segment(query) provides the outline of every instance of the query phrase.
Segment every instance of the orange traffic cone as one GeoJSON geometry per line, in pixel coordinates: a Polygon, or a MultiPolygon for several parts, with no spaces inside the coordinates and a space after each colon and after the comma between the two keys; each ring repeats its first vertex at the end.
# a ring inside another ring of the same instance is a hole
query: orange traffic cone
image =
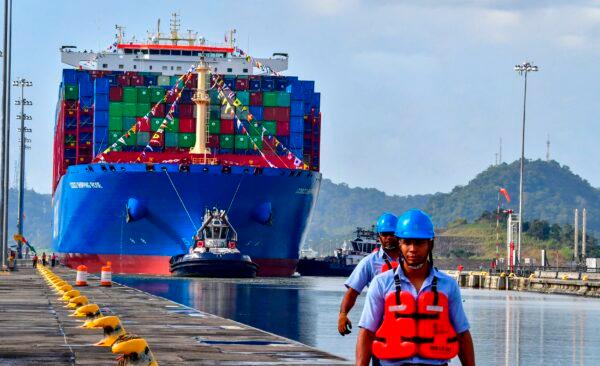
{"type": "Polygon", "coordinates": [[[87,267],[84,265],[80,265],[77,267],[76,282],[76,286],[87,286],[87,267]]]}
{"type": "Polygon", "coordinates": [[[107,266],[102,266],[101,271],[101,276],[100,285],[103,286],[108,287],[112,286],[112,277],[111,262],[107,262],[107,266]]]}

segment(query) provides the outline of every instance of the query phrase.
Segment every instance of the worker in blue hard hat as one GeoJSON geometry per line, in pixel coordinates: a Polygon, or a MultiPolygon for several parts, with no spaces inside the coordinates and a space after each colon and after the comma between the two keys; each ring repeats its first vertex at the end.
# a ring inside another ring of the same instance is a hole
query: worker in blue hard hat
{"type": "Polygon", "coordinates": [[[356,365],[368,365],[372,355],[380,360],[381,365],[447,365],[452,358],[458,355],[463,366],[474,366],[475,362],[473,343],[469,330],[469,323],[464,312],[459,288],[455,280],[433,267],[433,258],[432,253],[435,235],[433,225],[428,215],[421,211],[413,209],[406,212],[399,217],[395,233],[399,240],[401,256],[401,265],[393,271],[389,271],[376,276],[368,290],[365,306],[359,324],[360,329],[356,352],[356,365]]]}
{"type": "Polygon", "coordinates": [[[347,315],[353,307],[358,296],[362,291],[371,281],[375,276],[383,271],[394,268],[398,266],[398,259],[400,254],[398,245],[398,241],[394,234],[397,223],[397,217],[390,213],[384,213],[378,218],[375,230],[381,245],[381,248],[363,258],[355,268],[345,283],[347,290],[341,304],[340,311],[338,318],[338,331],[343,336],[351,332],[352,324],[347,315]]]}

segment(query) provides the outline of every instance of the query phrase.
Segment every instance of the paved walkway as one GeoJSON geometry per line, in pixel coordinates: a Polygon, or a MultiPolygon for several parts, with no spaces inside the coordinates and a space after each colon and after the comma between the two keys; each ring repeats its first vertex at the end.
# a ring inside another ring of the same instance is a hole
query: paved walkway
{"type": "MultiPolygon", "coordinates": [[[[98,279],[90,279],[90,286],[78,288],[92,303],[98,304],[105,315],[118,315],[125,329],[146,339],[160,365],[341,365],[350,365],[348,361],[291,340],[268,333],[239,323],[195,310],[159,297],[124,286],[100,287],[98,279]]],[[[115,356],[108,347],[95,347],[91,345],[103,337],[101,330],[77,328],[83,323],[79,319],[67,316],[73,311],[63,308],[64,304],[33,268],[22,268],[17,272],[0,276],[0,365],[116,365],[115,356]]],[[[57,267],[53,272],[74,285],[74,271],[57,267]]]]}

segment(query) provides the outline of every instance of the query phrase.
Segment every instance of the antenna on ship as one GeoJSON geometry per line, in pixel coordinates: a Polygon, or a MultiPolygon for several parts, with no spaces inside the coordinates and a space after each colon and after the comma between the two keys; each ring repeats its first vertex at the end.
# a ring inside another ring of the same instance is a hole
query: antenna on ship
{"type": "Polygon", "coordinates": [[[180,28],[180,20],[178,14],[174,12],[170,21],[171,33],[171,39],[174,45],[177,45],[179,38],[178,32],[180,28]]]}
{"type": "Polygon", "coordinates": [[[115,25],[115,27],[117,31],[117,38],[118,44],[124,43],[123,42],[124,32],[125,26],[115,25]]]}
{"type": "Polygon", "coordinates": [[[230,47],[234,47],[235,46],[235,42],[236,40],[234,35],[237,33],[236,29],[231,29],[229,33],[229,43],[230,47]]]}

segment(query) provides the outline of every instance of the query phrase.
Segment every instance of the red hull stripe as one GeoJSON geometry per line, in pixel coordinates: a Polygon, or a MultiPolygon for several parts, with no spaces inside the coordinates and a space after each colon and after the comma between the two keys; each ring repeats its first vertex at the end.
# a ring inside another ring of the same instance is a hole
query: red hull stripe
{"type": "MultiPolygon", "coordinates": [[[[169,261],[170,257],[164,256],[149,256],[88,254],[67,254],[62,257],[64,263],[71,268],[75,268],[82,263],[87,266],[89,272],[95,272],[99,273],[101,269],[107,262],[111,262],[113,273],[132,274],[169,275],[169,261]]],[[[254,259],[252,260],[260,266],[258,276],[269,277],[281,276],[287,277],[293,274],[297,264],[297,260],[291,259],[254,259]]]]}
{"type": "Polygon", "coordinates": [[[198,51],[213,52],[232,53],[234,50],[234,48],[228,47],[206,46],[179,45],[175,45],[143,44],[119,44],[116,46],[120,49],[145,49],[168,50],[181,50],[198,51]]]}

